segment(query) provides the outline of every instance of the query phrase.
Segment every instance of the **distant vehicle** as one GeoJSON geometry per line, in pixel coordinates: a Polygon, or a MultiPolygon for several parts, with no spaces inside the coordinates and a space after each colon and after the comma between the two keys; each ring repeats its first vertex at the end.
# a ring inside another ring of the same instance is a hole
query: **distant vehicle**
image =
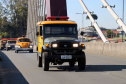
{"type": "Polygon", "coordinates": [[[7,39],[3,39],[3,37],[0,41],[0,50],[2,50],[6,48],[7,39]]]}
{"type": "Polygon", "coordinates": [[[17,40],[7,40],[6,47],[6,49],[7,51],[11,49],[15,49],[16,41],[17,40]]]}
{"type": "Polygon", "coordinates": [[[33,53],[33,46],[29,38],[25,38],[24,34],[22,37],[17,39],[15,47],[15,53],[18,53],[18,51],[30,51],[28,52],[33,53]]]}

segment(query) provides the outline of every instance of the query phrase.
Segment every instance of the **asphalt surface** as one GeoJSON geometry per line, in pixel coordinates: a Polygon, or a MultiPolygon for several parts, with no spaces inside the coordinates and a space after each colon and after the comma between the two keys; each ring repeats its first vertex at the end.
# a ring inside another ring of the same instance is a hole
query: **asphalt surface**
{"type": "Polygon", "coordinates": [[[43,71],[43,68],[41,68],[37,67],[37,61],[36,52],[32,53],[24,52],[14,53],[14,51],[7,51],[3,50],[2,53],[0,53],[2,56],[3,61],[1,63],[0,61],[0,65],[3,64],[0,67],[0,84],[126,84],[126,59],[121,59],[112,57],[96,55],[88,54],[86,54],[87,59],[87,63],[86,70],[84,71],[79,71],[77,65],[74,67],[73,68],[68,66],[68,63],[64,63],[63,65],[59,65],[57,66],[51,65],[49,69],[51,70],[47,71],[43,71]]]}

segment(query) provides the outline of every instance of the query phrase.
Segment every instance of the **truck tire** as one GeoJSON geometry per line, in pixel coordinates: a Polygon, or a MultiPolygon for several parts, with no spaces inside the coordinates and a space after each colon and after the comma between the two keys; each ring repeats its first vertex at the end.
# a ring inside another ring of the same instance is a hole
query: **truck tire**
{"type": "Polygon", "coordinates": [[[6,51],[8,51],[8,47],[6,47],[6,51]]]}
{"type": "Polygon", "coordinates": [[[18,53],[17,49],[16,51],[15,49],[15,53],[18,53]]]}
{"type": "Polygon", "coordinates": [[[38,67],[42,67],[42,57],[39,56],[37,52],[37,63],[38,67]]]}
{"type": "Polygon", "coordinates": [[[85,56],[83,57],[85,58],[79,58],[78,61],[78,66],[79,70],[84,70],[86,66],[86,57],[84,52],[83,51],[81,55],[85,56]]]}
{"type": "Polygon", "coordinates": [[[48,53],[49,52],[43,52],[42,59],[42,63],[43,69],[44,71],[48,71],[49,69],[49,61],[47,57],[48,53]]]}

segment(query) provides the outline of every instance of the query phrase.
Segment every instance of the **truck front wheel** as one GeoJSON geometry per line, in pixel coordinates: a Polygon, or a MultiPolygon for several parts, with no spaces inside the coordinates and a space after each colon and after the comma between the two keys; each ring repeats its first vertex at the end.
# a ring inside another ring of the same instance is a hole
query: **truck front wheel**
{"type": "Polygon", "coordinates": [[[15,50],[15,53],[18,53],[18,50],[15,50]]]}
{"type": "Polygon", "coordinates": [[[9,50],[7,46],[6,49],[7,52],[9,50]]]}
{"type": "Polygon", "coordinates": [[[49,61],[47,57],[48,53],[49,52],[43,52],[42,61],[43,69],[44,71],[48,71],[49,69],[49,61]]]}
{"type": "Polygon", "coordinates": [[[39,56],[37,52],[37,63],[38,67],[42,67],[42,57],[39,56]]]}
{"type": "Polygon", "coordinates": [[[78,66],[79,70],[84,70],[86,66],[86,57],[84,52],[81,54],[85,57],[83,58],[79,58],[78,61],[78,66]]]}

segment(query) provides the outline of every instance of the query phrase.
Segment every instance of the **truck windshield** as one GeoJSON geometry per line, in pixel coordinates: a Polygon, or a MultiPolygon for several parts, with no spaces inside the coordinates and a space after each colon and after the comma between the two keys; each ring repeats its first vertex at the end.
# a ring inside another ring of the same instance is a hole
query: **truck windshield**
{"type": "Polygon", "coordinates": [[[72,25],[64,24],[61,25],[57,24],[50,24],[52,25],[47,25],[43,26],[45,27],[45,34],[52,35],[58,34],[62,35],[60,34],[67,35],[73,35],[77,34],[77,29],[76,25],[70,24],[72,25]]]}
{"type": "Polygon", "coordinates": [[[30,42],[30,40],[28,39],[19,39],[19,42],[30,42]]]}
{"type": "Polygon", "coordinates": [[[16,41],[8,41],[9,44],[14,43],[16,43],[16,41]]]}

